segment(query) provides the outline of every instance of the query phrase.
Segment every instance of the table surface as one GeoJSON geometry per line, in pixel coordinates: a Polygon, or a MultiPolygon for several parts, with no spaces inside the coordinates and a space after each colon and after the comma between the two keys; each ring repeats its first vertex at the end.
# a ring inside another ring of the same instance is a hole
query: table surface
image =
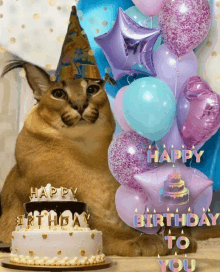
{"type": "MultiPolygon", "coordinates": [[[[195,271],[202,272],[213,272],[220,271],[220,239],[210,239],[206,241],[198,241],[198,252],[194,254],[188,254],[187,257],[189,259],[196,259],[197,270],[195,271]]],[[[158,262],[158,257],[127,257],[109,256],[113,262],[113,266],[111,268],[99,270],[105,272],[114,272],[118,271],[125,272],[161,272],[161,268],[158,262]]],[[[0,266],[0,272],[5,272],[22,271],[24,270],[15,270],[4,268],[0,266]]],[[[9,257],[9,253],[0,252],[0,261],[5,258],[9,257]]],[[[160,257],[160,260],[164,261],[167,260],[171,260],[177,256],[167,256],[165,257],[160,257]]],[[[179,255],[178,258],[181,259],[185,259],[184,255],[179,255]]]]}

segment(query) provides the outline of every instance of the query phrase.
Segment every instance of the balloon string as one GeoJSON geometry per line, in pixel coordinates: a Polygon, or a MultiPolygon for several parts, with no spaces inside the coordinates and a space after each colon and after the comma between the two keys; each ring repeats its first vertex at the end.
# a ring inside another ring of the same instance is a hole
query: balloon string
{"type": "Polygon", "coordinates": [[[151,28],[153,28],[153,16],[150,17],[151,21],[151,28]]]}
{"type": "Polygon", "coordinates": [[[150,17],[146,20],[142,22],[145,24],[146,28],[147,26],[147,22],[149,21],[150,17]]]}
{"type": "Polygon", "coordinates": [[[130,75],[128,75],[127,80],[127,81],[130,86],[131,82],[129,80],[130,75]]]}

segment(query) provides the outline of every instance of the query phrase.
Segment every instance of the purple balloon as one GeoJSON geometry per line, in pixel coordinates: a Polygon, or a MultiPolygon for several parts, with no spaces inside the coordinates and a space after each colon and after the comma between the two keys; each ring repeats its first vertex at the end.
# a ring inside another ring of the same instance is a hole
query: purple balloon
{"type": "Polygon", "coordinates": [[[115,22],[112,28],[108,32],[104,34],[94,38],[97,43],[103,51],[112,69],[112,72],[116,81],[126,74],[131,75],[137,74],[139,71],[132,71],[132,66],[137,63],[141,63],[153,76],[157,76],[156,75],[153,62],[153,48],[157,40],[160,35],[160,29],[146,28],[141,26],[137,23],[132,20],[121,8],[119,8],[117,17],[115,22]]]}
{"type": "Polygon", "coordinates": [[[168,49],[172,51],[176,56],[180,57],[186,54],[191,51],[199,45],[205,38],[209,31],[211,24],[211,11],[210,6],[208,0],[167,0],[159,13],[159,22],[162,32],[162,38],[168,49]]]}
{"type": "MultiPolygon", "coordinates": [[[[212,186],[209,186],[205,191],[201,193],[195,201],[192,208],[195,212],[196,210],[196,213],[200,218],[203,214],[203,208],[207,211],[211,203],[213,195],[213,190],[212,186]]],[[[207,178],[208,180],[208,177],[203,173],[197,169],[195,168],[191,168],[190,166],[189,170],[190,170],[195,174],[203,178],[207,178]]]]}
{"type": "Polygon", "coordinates": [[[177,104],[177,120],[179,131],[184,143],[187,147],[189,149],[196,145],[203,144],[212,136],[216,133],[220,125],[220,95],[213,91],[206,81],[204,81],[201,77],[195,76],[191,77],[187,80],[182,88],[180,97],[177,104]]]}
{"type": "Polygon", "coordinates": [[[182,145],[184,144],[179,132],[177,125],[177,121],[176,118],[170,130],[166,135],[162,137],[161,141],[162,145],[165,145],[168,152],[170,153],[172,148],[171,149],[172,145],[176,150],[180,150],[182,149],[182,145]]]}
{"type": "Polygon", "coordinates": [[[174,171],[172,164],[167,163],[154,170],[148,171],[148,172],[135,175],[135,179],[140,186],[144,188],[146,195],[148,196],[147,207],[150,211],[151,214],[155,208],[157,213],[165,213],[169,207],[171,213],[175,213],[177,208],[178,208],[180,214],[187,213],[189,208],[190,208],[192,212],[197,214],[201,216],[203,212],[203,208],[208,209],[211,202],[212,191],[212,187],[213,181],[209,180],[206,176],[195,170],[191,168],[187,167],[182,163],[176,163],[176,167],[174,171]],[[189,201],[183,204],[165,203],[161,202],[160,195],[161,197],[161,188],[164,188],[168,175],[174,173],[175,170],[176,174],[180,174],[181,178],[184,182],[184,187],[189,189],[189,201]]]}
{"type": "Polygon", "coordinates": [[[108,157],[109,167],[113,175],[118,181],[118,182],[127,187],[137,190],[142,191],[142,188],[135,183],[134,175],[150,170],[156,167],[156,165],[152,163],[147,163],[147,150],[149,145],[151,145],[151,141],[143,137],[136,133],[137,132],[131,131],[133,132],[123,132],[116,136],[113,140],[109,148],[108,157]]]}
{"type": "MultiPolygon", "coordinates": [[[[137,210],[138,214],[144,214],[146,210],[147,195],[139,194],[133,190],[125,187],[126,186],[120,186],[117,191],[116,194],[115,198],[116,208],[119,215],[122,220],[128,225],[133,228],[134,228],[133,219],[134,213],[135,215],[135,210],[137,210]]],[[[146,228],[142,227],[144,228],[135,228],[137,229],[144,232],[154,234],[159,230],[159,227],[150,228],[146,228]]]]}
{"type": "Polygon", "coordinates": [[[185,82],[189,77],[197,75],[197,68],[198,66],[197,59],[193,51],[192,51],[184,56],[179,60],[177,60],[177,57],[169,50],[165,44],[160,46],[156,52],[154,52],[154,66],[157,74],[157,78],[163,80],[171,89],[175,97],[178,98],[180,91],[182,87],[185,82]]]}

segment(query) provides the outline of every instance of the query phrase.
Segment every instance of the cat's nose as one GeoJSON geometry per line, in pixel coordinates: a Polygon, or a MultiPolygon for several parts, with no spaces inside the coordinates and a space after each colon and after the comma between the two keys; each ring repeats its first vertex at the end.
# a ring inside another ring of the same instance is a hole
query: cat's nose
{"type": "Polygon", "coordinates": [[[82,102],[84,103],[80,102],[82,103],[72,103],[73,110],[74,109],[76,110],[82,115],[84,111],[88,106],[88,102],[82,102]]]}

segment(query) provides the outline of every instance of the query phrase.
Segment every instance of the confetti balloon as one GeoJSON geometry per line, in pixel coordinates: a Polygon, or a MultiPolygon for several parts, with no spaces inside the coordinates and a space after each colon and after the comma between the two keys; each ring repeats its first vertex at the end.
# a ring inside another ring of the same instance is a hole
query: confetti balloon
{"type": "Polygon", "coordinates": [[[155,164],[151,164],[147,163],[147,152],[148,146],[152,143],[147,139],[142,137],[135,132],[122,132],[114,138],[109,148],[109,152],[108,156],[109,162],[109,167],[113,175],[121,184],[133,189],[141,191],[141,187],[136,185],[135,180],[133,176],[140,173],[147,171],[155,167],[155,164]]]}
{"type": "Polygon", "coordinates": [[[209,31],[211,24],[211,11],[210,6],[208,0],[174,0],[168,0],[161,9],[159,13],[159,23],[161,27],[162,33],[162,37],[169,50],[171,50],[176,56],[180,57],[186,54],[191,51],[199,45],[205,38],[209,31]]]}

